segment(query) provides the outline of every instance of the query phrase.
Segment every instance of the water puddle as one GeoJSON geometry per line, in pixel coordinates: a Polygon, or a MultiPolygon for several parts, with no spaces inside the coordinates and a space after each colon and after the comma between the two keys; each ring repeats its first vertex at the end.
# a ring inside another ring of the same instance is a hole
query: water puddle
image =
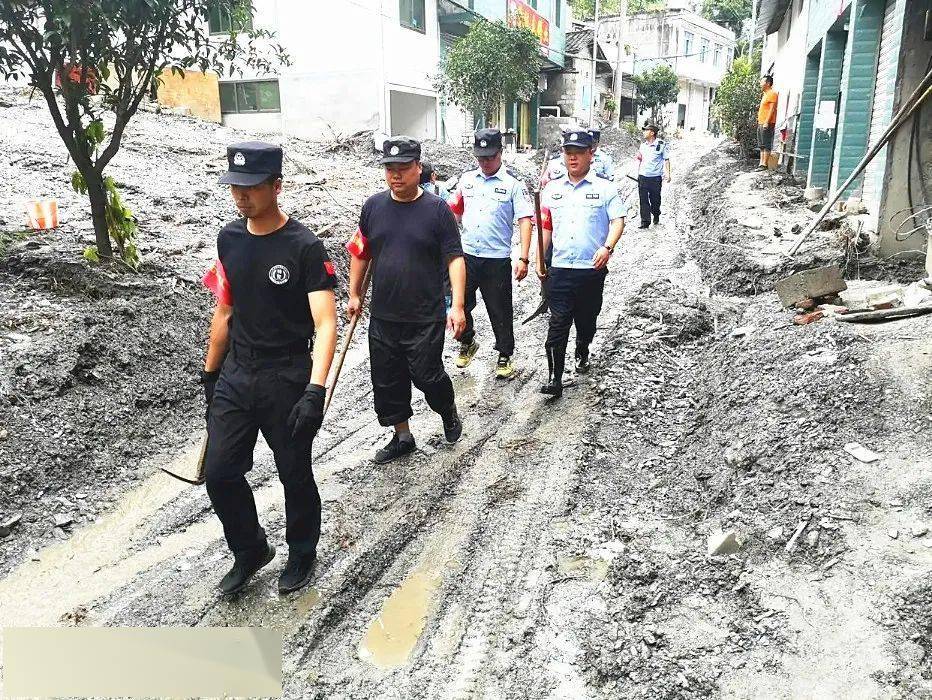
{"type": "Polygon", "coordinates": [[[441,570],[435,567],[415,569],[384,603],[381,612],[370,625],[358,648],[360,658],[382,669],[392,669],[402,667],[407,661],[423,631],[433,596],[443,580],[441,570]]]}
{"type": "Polygon", "coordinates": [[[315,608],[321,599],[321,595],[317,589],[312,588],[303,594],[294,601],[294,608],[297,615],[301,618],[307,617],[311,610],[315,608]]]}

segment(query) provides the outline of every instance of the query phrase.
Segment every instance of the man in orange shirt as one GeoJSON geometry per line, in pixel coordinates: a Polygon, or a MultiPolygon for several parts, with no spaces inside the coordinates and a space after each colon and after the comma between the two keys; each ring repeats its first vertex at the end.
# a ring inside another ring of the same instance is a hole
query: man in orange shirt
{"type": "Polygon", "coordinates": [[[763,93],[758,113],[758,139],[760,150],[760,158],[759,169],[766,169],[773,142],[776,122],[778,94],[773,88],[773,77],[766,74],[761,81],[761,85],[763,93]]]}

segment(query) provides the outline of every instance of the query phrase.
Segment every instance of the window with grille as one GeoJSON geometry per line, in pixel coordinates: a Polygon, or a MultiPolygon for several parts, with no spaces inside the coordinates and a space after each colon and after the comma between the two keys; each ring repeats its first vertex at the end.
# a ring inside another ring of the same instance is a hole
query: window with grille
{"type": "Polygon", "coordinates": [[[694,34],[689,32],[684,32],[684,54],[688,57],[692,52],[693,46],[694,34]]]}
{"type": "Polygon", "coordinates": [[[425,0],[399,0],[400,20],[401,25],[408,28],[422,33],[426,33],[425,5],[425,0]]]}
{"type": "Polygon", "coordinates": [[[221,113],[227,114],[234,113],[280,112],[280,97],[279,82],[275,80],[260,80],[258,81],[233,81],[220,83],[220,95],[221,113]]]}
{"type": "Polygon", "coordinates": [[[209,30],[210,34],[229,34],[233,31],[247,31],[252,29],[252,22],[251,9],[250,5],[244,5],[244,15],[235,14],[231,14],[229,10],[223,8],[215,4],[210,7],[208,18],[209,30]]]}

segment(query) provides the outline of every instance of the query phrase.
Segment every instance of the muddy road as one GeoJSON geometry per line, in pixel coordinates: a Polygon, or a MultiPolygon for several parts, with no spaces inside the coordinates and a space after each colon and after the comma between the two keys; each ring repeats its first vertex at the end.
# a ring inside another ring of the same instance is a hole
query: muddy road
{"type": "MultiPolygon", "coordinates": [[[[540,395],[546,318],[519,328],[516,379],[497,383],[490,331],[480,303],[476,316],[481,350],[467,371],[452,370],[453,342],[446,348],[464,425],[464,438],[452,447],[443,442],[440,421],[419,399],[412,425],[420,449],[408,459],[379,468],[368,459],[387,436],[373,415],[365,343],[355,342],[328,419],[315,444],[315,470],[324,503],[324,522],[314,587],[288,597],[278,596],[275,575],[284,562],[283,501],[269,451],[261,442],[252,476],[262,521],[281,553],[240,598],[220,599],[215,585],[228,566],[225,546],[204,489],[188,487],[156,471],[165,458],[156,455],[140,468],[152,472],[88,524],[26,558],[0,580],[3,625],[223,625],[276,627],[284,632],[285,697],[353,698],[822,697],[892,697],[930,694],[929,586],[932,552],[921,523],[932,520],[932,478],[929,469],[929,325],[864,330],[824,325],[795,329],[769,293],[737,297],[711,294],[708,280],[728,273],[703,244],[715,222],[703,217],[709,201],[728,197],[731,180],[766,177],[743,171],[716,141],[696,138],[677,143],[663,225],[642,232],[630,226],[612,262],[594,350],[594,370],[550,404],[540,395]],[[740,547],[729,556],[708,556],[706,538],[723,529],[737,531],[740,547]],[[855,438],[886,454],[881,464],[855,464],[840,448],[855,438]]],[[[538,304],[536,282],[518,285],[515,314],[523,318],[538,304]]],[[[192,459],[197,435],[192,424],[188,448],[170,459],[192,459]]]]}

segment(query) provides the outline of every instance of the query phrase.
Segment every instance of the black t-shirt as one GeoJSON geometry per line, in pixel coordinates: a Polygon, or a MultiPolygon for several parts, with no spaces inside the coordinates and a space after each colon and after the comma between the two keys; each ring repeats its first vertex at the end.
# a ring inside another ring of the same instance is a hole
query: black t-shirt
{"type": "Polygon", "coordinates": [[[446,319],[443,287],[448,258],[462,255],[459,230],[454,217],[447,204],[440,197],[426,192],[412,202],[397,202],[391,196],[390,191],[386,190],[370,197],[362,207],[359,228],[366,240],[373,265],[371,315],[382,320],[423,323],[446,319]]]}
{"type": "Polygon", "coordinates": [[[323,243],[306,227],[292,218],[279,229],[267,235],[252,235],[247,229],[245,219],[239,219],[225,226],[218,235],[217,249],[233,298],[233,313],[230,323],[230,338],[235,343],[262,350],[278,349],[298,344],[313,337],[314,325],[307,296],[309,292],[334,288],[337,282],[334,269],[323,243]]]}

